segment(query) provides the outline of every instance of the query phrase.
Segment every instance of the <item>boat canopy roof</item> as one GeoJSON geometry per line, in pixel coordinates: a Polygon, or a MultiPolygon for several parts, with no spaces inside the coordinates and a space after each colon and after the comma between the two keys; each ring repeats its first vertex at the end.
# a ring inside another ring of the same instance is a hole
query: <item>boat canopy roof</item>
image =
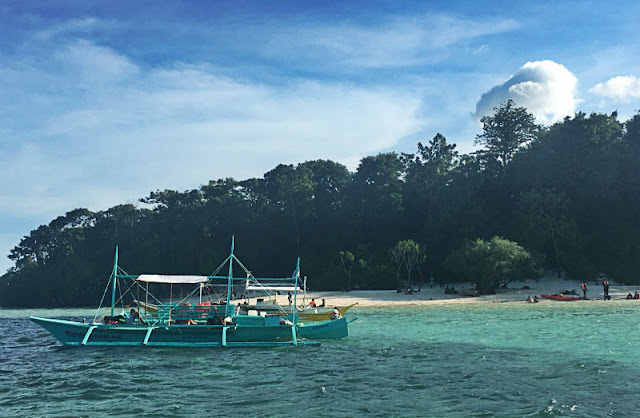
{"type": "Polygon", "coordinates": [[[209,280],[209,276],[183,275],[168,275],[146,274],[140,274],[136,280],[142,282],[160,283],[175,284],[189,284],[204,283],[209,280]]]}

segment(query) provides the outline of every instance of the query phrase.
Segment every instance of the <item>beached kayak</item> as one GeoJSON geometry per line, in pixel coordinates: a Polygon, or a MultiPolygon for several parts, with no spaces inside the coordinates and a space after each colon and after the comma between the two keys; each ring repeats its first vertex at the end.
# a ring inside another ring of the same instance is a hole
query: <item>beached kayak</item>
{"type": "Polygon", "coordinates": [[[540,296],[543,298],[562,301],[573,301],[582,300],[583,298],[571,296],[566,296],[559,294],[541,294],[540,296]]]}

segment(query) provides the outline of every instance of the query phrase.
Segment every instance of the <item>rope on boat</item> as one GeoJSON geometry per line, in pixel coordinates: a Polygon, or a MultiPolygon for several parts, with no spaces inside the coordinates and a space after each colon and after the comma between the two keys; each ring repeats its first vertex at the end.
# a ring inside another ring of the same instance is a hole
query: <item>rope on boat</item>
{"type": "Polygon", "coordinates": [[[93,323],[95,323],[98,317],[99,311],[101,308],[105,298],[110,285],[113,274],[112,272],[109,277],[110,277],[109,281],[107,281],[107,286],[106,284],[105,290],[101,299],[97,310],[93,320],[93,323]]]}

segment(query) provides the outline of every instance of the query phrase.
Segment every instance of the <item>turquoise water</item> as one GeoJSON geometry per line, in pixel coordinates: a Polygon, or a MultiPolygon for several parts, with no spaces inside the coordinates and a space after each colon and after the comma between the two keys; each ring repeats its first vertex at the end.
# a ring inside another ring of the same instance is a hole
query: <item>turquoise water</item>
{"type": "Polygon", "coordinates": [[[434,307],[352,308],[349,318],[359,318],[350,325],[350,336],[347,340],[325,342],[318,347],[223,349],[194,349],[63,347],[45,331],[27,320],[29,315],[69,318],[93,317],[92,310],[0,310],[0,387],[0,417],[168,417],[197,416],[288,417],[304,416],[349,417],[362,416],[385,417],[535,417],[558,416],[581,417],[621,417],[638,416],[640,332],[640,303],[633,301],[566,302],[479,304],[434,307]]]}

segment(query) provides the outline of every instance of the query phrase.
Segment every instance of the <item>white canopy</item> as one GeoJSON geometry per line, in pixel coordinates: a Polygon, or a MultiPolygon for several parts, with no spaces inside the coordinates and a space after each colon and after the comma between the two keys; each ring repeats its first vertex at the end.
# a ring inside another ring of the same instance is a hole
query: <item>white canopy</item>
{"type": "Polygon", "coordinates": [[[172,284],[190,284],[203,283],[208,281],[208,276],[182,275],[167,275],[145,274],[140,274],[136,280],[143,282],[161,283],[172,284]]]}

